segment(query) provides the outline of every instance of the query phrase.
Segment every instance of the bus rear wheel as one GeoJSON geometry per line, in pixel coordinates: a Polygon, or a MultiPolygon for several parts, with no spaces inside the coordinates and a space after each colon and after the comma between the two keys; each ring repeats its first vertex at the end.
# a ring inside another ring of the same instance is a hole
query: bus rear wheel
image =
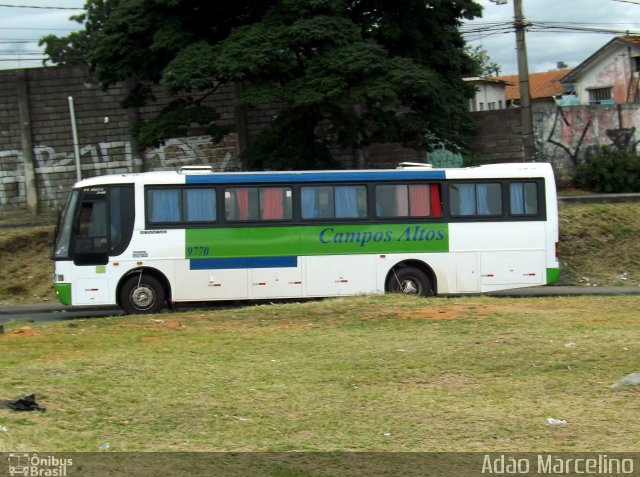
{"type": "Polygon", "coordinates": [[[413,267],[404,267],[393,270],[387,282],[387,291],[393,293],[400,293],[410,295],[429,296],[433,295],[431,283],[425,272],[413,267]]]}
{"type": "Polygon", "coordinates": [[[164,288],[160,282],[152,276],[144,275],[134,275],[127,280],[122,287],[120,293],[120,305],[127,314],[149,314],[156,313],[162,309],[165,301],[165,293],[164,288]]]}

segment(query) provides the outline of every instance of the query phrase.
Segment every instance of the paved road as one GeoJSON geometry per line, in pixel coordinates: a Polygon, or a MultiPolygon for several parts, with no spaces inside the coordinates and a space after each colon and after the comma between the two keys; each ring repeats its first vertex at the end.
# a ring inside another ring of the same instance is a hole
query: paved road
{"type": "MultiPolygon", "coordinates": [[[[122,309],[112,306],[99,306],[77,307],[64,306],[54,303],[44,303],[9,306],[0,306],[0,324],[16,321],[21,322],[42,322],[71,320],[83,318],[97,318],[109,316],[123,315],[122,309]]],[[[606,296],[629,295],[640,295],[640,286],[614,287],[587,287],[565,286],[544,286],[524,288],[488,293],[488,295],[499,297],[534,297],[600,295],[606,296]]],[[[182,306],[178,310],[201,309],[214,309],[227,308],[231,306],[244,306],[247,302],[215,302],[213,303],[182,306]]]]}

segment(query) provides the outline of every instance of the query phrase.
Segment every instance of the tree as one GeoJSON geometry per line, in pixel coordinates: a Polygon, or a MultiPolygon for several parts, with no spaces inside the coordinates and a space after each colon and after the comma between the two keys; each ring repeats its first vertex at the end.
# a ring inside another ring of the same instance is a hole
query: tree
{"type": "Polygon", "coordinates": [[[469,57],[470,57],[474,64],[473,71],[474,76],[486,77],[499,76],[502,67],[497,63],[491,62],[487,50],[480,46],[476,46],[474,49],[468,46],[464,49],[469,57]]]}
{"type": "Polygon", "coordinates": [[[98,32],[103,26],[110,13],[114,8],[118,0],[91,0],[86,2],[84,7],[85,12],[81,14],[71,16],[70,19],[84,25],[84,30],[73,32],[65,37],[58,37],[55,35],[47,35],[40,39],[39,46],[45,46],[45,55],[49,58],[44,61],[45,65],[49,61],[58,65],[67,64],[81,64],[86,62],[89,52],[89,44],[90,38],[98,32]]]}
{"type": "MultiPolygon", "coordinates": [[[[331,162],[330,145],[360,148],[379,142],[400,142],[406,146],[428,148],[433,138],[459,143],[468,126],[467,99],[471,93],[461,78],[474,68],[458,28],[463,18],[470,19],[480,14],[480,7],[472,0],[270,0],[255,1],[193,0],[88,0],[87,6],[105,2],[111,7],[105,22],[93,18],[89,8],[83,21],[101,25],[100,29],[87,31],[88,43],[86,58],[105,88],[132,77],[140,82],[126,102],[130,105],[144,105],[153,98],[148,83],[163,83],[169,92],[181,96],[157,117],[137,127],[138,144],[145,146],[182,132],[194,123],[207,127],[214,138],[225,132],[215,125],[218,115],[204,100],[222,84],[241,83],[240,103],[249,108],[268,101],[282,103],[282,112],[245,153],[253,168],[301,168],[324,167],[331,162]]],[[[54,38],[46,38],[47,47],[56,45],[54,38]]]]}

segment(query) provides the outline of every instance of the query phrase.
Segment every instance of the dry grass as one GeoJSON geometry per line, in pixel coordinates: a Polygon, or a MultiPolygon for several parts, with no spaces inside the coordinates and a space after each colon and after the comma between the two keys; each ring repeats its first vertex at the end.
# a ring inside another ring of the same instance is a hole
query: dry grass
{"type": "Polygon", "coordinates": [[[49,301],[57,301],[52,284],[53,263],[50,258],[53,226],[38,226],[34,227],[7,229],[0,229],[0,304],[35,303],[49,301]]]}
{"type": "Polygon", "coordinates": [[[601,297],[526,299],[521,300],[490,298],[416,299],[399,296],[376,296],[165,315],[81,320],[74,328],[63,322],[35,326],[18,333],[17,324],[0,337],[1,399],[10,399],[35,392],[47,412],[22,414],[0,409],[0,424],[9,430],[0,435],[0,451],[95,451],[105,442],[118,451],[334,451],[631,451],[637,449],[638,389],[611,390],[610,385],[626,374],[640,370],[640,297],[601,297]],[[547,417],[567,419],[567,426],[548,426],[547,417]]]}
{"type": "Polygon", "coordinates": [[[572,284],[610,286],[640,285],[640,248],[637,241],[640,234],[640,203],[629,203],[627,204],[609,204],[563,205],[560,209],[560,251],[563,273],[562,284],[572,284]]]}

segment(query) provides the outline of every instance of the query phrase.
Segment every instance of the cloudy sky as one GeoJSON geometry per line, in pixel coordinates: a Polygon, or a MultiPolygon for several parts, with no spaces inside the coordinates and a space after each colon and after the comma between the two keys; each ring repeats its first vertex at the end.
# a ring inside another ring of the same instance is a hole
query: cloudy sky
{"type": "MultiPolygon", "coordinates": [[[[570,67],[576,66],[617,35],[622,35],[626,30],[640,34],[640,0],[628,0],[624,2],[613,0],[522,0],[524,17],[533,24],[526,33],[527,54],[530,72],[548,71],[556,68],[558,62],[563,61],[570,67]],[[612,30],[620,33],[604,32],[597,32],[592,30],[612,30]]],[[[483,17],[472,22],[467,22],[463,29],[467,42],[473,47],[480,46],[487,50],[491,61],[502,66],[501,75],[517,74],[517,61],[515,35],[512,28],[508,28],[505,24],[513,21],[514,11],[513,0],[509,0],[503,5],[498,5],[487,0],[475,0],[484,7],[483,17]]]]}
{"type": "MultiPolygon", "coordinates": [[[[627,30],[640,34],[640,0],[522,0],[525,18],[534,24],[528,31],[526,39],[530,72],[546,71],[556,68],[557,62],[562,61],[571,67],[576,66],[617,34],[610,32],[585,32],[580,30],[613,30],[622,33],[627,30]]],[[[40,66],[43,58],[42,49],[37,46],[38,39],[47,34],[51,33],[61,36],[79,28],[79,24],[67,20],[69,16],[80,12],[71,8],[83,7],[84,0],[0,0],[0,69],[40,66]],[[18,6],[46,7],[42,8],[18,8],[18,6]]],[[[464,25],[465,37],[471,46],[481,46],[486,49],[492,62],[502,65],[501,74],[517,74],[517,62],[515,46],[515,35],[509,23],[513,21],[513,0],[509,0],[503,5],[497,5],[487,0],[475,0],[484,6],[484,17],[464,25]]]]}
{"type": "Polygon", "coordinates": [[[83,10],[64,10],[58,8],[67,8],[80,7],[84,6],[84,0],[0,0],[0,69],[6,69],[37,66],[42,66],[42,48],[37,46],[38,40],[43,36],[51,33],[61,36],[79,28],[79,24],[68,20],[71,15],[81,13],[83,10]],[[18,6],[46,7],[44,8],[23,8],[18,6]]]}

